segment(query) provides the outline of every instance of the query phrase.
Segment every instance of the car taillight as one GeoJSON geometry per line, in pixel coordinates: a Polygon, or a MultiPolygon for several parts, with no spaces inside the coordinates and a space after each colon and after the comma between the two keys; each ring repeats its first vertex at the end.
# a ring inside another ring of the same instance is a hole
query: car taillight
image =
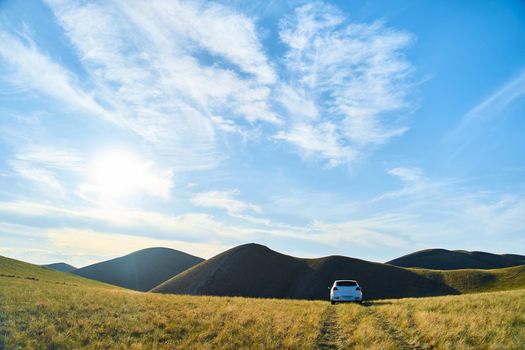
{"type": "Polygon", "coordinates": [[[362,289],[360,287],[356,287],[356,291],[360,291],[362,289]]]}
{"type": "Polygon", "coordinates": [[[334,288],[331,290],[336,291],[339,289],[337,287],[332,287],[334,288]]]}

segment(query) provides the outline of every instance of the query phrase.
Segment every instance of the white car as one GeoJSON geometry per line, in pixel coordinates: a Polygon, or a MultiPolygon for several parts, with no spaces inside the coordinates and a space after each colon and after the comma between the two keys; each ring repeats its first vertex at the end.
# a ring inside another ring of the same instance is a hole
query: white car
{"type": "Polygon", "coordinates": [[[330,289],[330,300],[332,305],[338,302],[362,302],[363,296],[361,289],[356,280],[335,280],[333,285],[330,289]]]}

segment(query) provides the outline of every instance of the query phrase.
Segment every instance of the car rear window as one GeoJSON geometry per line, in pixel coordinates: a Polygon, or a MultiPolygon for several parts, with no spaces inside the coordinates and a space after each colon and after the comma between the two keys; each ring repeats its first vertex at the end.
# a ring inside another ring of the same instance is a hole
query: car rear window
{"type": "Polygon", "coordinates": [[[335,283],[337,284],[335,285],[340,286],[357,286],[357,283],[353,281],[340,281],[335,283]]]}

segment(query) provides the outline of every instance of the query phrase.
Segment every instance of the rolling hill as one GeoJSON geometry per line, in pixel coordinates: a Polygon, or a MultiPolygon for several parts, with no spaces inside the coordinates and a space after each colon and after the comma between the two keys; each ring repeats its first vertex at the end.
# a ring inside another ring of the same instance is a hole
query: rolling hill
{"type": "Polygon", "coordinates": [[[428,249],[409,254],[387,262],[388,264],[400,267],[405,267],[422,268],[438,270],[475,269],[492,269],[516,266],[525,264],[525,256],[510,254],[499,255],[483,252],[473,252],[461,250],[456,250],[452,251],[444,249],[428,249]]]}
{"type": "Polygon", "coordinates": [[[332,256],[315,259],[302,259],[278,253],[258,244],[247,244],[233,248],[195,266],[187,270],[152,289],[152,292],[199,295],[236,296],[305,299],[327,299],[329,286],[337,279],[358,279],[367,299],[396,298],[415,296],[429,296],[451,294],[458,294],[459,292],[438,279],[430,279],[413,271],[393,266],[340,256],[332,256]]]}
{"type": "Polygon", "coordinates": [[[173,249],[165,248],[148,248],[131,253],[125,256],[102,262],[91,265],[72,271],[73,274],[138,291],[147,291],[161,283],[196,264],[200,263],[203,259],[173,249]]]}
{"type": "Polygon", "coordinates": [[[65,285],[85,287],[101,287],[114,289],[115,287],[96,281],[45,267],[24,262],[6,257],[0,256],[0,277],[7,281],[20,283],[37,282],[53,285],[65,285]]]}
{"type": "Polygon", "coordinates": [[[512,267],[486,270],[478,269],[444,270],[413,269],[413,271],[429,279],[443,283],[462,293],[466,293],[511,290],[525,288],[525,265],[521,265],[512,267]]]}
{"type": "Polygon", "coordinates": [[[70,272],[77,269],[77,268],[73,266],[66,263],[60,262],[59,263],[55,263],[43,265],[41,266],[46,267],[57,271],[66,272],[70,272]]]}

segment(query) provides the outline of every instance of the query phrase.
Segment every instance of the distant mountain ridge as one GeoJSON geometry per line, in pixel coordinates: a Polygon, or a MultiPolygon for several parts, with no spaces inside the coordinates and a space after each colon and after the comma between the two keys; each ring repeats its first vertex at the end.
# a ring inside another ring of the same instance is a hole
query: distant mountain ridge
{"type": "Polygon", "coordinates": [[[231,249],[196,265],[152,289],[151,292],[200,295],[236,296],[305,299],[327,299],[329,286],[337,279],[358,279],[366,299],[391,298],[460,294],[457,290],[435,279],[430,279],[415,272],[399,267],[340,256],[332,256],[315,259],[306,259],[293,257],[276,252],[264,246],[256,244],[246,244],[231,249]]]}
{"type": "Polygon", "coordinates": [[[63,272],[70,272],[77,269],[77,268],[69,264],[62,262],[58,262],[60,263],[55,263],[43,265],[41,266],[48,268],[58,271],[63,272]]]}
{"type": "Polygon", "coordinates": [[[71,271],[71,273],[84,277],[130,289],[140,291],[148,291],[164,281],[197,264],[203,261],[204,259],[176,250],[168,248],[147,248],[129,254],[125,256],[87,266],[82,268],[71,271]]]}
{"type": "MultiPolygon", "coordinates": [[[[337,279],[357,279],[363,289],[366,299],[376,299],[430,296],[517,289],[525,288],[525,257],[517,254],[506,254],[500,255],[480,252],[452,251],[441,249],[432,249],[413,253],[390,262],[402,259],[421,265],[422,260],[435,269],[402,267],[341,256],[330,256],[313,259],[299,258],[279,253],[259,244],[251,243],[235,247],[207,260],[168,248],[148,248],[117,258],[70,271],[69,277],[74,274],[94,280],[134,290],[162,293],[302,299],[328,299],[328,287],[337,279]],[[519,266],[499,268],[493,266],[520,264],[519,266]],[[459,266],[463,269],[452,269],[459,266]],[[463,267],[477,267],[472,269],[463,267]]],[[[39,273],[59,273],[51,269],[70,269],[75,267],[64,263],[46,265],[39,273]]],[[[16,261],[5,258],[0,263],[0,271],[4,260],[8,265],[16,261]]]]}
{"type": "Polygon", "coordinates": [[[400,267],[417,268],[423,268],[437,270],[477,269],[493,269],[511,267],[525,264],[525,256],[513,254],[503,254],[501,255],[483,252],[473,251],[437,249],[427,249],[403,256],[387,262],[388,264],[400,267]]]}

